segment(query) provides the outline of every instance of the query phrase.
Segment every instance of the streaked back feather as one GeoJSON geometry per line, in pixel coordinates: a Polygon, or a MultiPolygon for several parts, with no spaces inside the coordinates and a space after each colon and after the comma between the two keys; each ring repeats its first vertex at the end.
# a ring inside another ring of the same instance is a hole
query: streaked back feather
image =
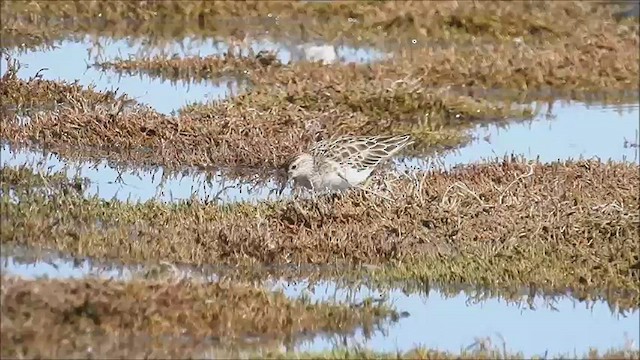
{"type": "Polygon", "coordinates": [[[311,152],[314,156],[334,161],[338,163],[348,164],[357,169],[372,169],[384,160],[392,156],[406,146],[413,142],[409,135],[389,136],[384,135],[382,136],[344,136],[333,140],[321,141],[317,143],[312,147],[311,152]]]}

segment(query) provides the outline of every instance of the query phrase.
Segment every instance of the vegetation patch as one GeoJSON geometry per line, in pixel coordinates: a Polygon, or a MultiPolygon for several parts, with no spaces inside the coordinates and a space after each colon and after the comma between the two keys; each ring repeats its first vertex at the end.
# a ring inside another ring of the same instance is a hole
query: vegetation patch
{"type": "Polygon", "coordinates": [[[19,79],[12,63],[1,81],[4,108],[30,113],[26,126],[9,111],[4,112],[1,139],[14,145],[38,145],[68,158],[103,158],[139,166],[160,165],[168,169],[244,167],[266,169],[281,167],[291,155],[306,147],[313,141],[343,134],[373,135],[410,133],[417,142],[407,153],[425,155],[437,149],[456,148],[470,139],[466,131],[477,122],[531,118],[536,111],[520,103],[551,98],[560,92],[574,98],[584,98],[587,93],[604,89],[625,93],[616,100],[637,98],[639,67],[639,26],[612,18],[616,7],[574,2],[477,2],[460,6],[456,3],[440,2],[410,5],[395,2],[313,3],[271,3],[251,2],[225,3],[194,2],[168,3],[106,2],[3,2],[4,33],[32,35],[43,39],[42,30],[50,28],[54,36],[80,37],[90,33],[119,38],[131,33],[154,34],[174,39],[193,32],[193,28],[221,31],[222,37],[234,44],[246,44],[254,38],[251,25],[242,30],[226,24],[240,14],[270,20],[255,25],[264,30],[272,19],[280,29],[291,29],[307,23],[322,38],[368,31],[371,35],[381,31],[389,37],[411,32],[414,41],[395,48],[394,57],[369,65],[307,63],[281,64],[273,54],[261,53],[254,57],[237,56],[233,51],[218,57],[118,59],[99,64],[102,68],[132,73],[141,71],[171,79],[207,78],[236,73],[254,83],[251,92],[213,104],[194,104],[181,109],[179,116],[165,116],[151,110],[122,95],[98,92],[74,84],[46,81],[37,76],[28,80],[19,79]],[[493,90],[509,92],[499,100],[489,100],[480,94],[493,90]],[[335,25],[337,18],[342,27],[337,33],[326,30],[335,25]],[[182,30],[171,33],[174,20],[182,30]],[[152,30],[161,23],[164,31],[152,30]],[[555,21],[561,13],[566,21],[555,21]],[[317,21],[306,21],[308,15],[317,21]]]}
{"type": "Polygon", "coordinates": [[[203,80],[228,75],[240,76],[268,67],[279,67],[284,66],[273,52],[264,52],[254,56],[237,55],[231,50],[218,57],[214,55],[183,58],[170,58],[160,55],[143,60],[137,58],[131,59],[117,59],[94,64],[104,70],[114,70],[131,75],[146,73],[154,77],[160,77],[173,80],[203,80]]]}
{"type": "MultiPolygon", "coordinates": [[[[551,43],[529,44],[523,42],[489,43],[478,41],[463,45],[453,43],[445,46],[420,46],[400,48],[389,58],[369,64],[331,64],[297,62],[284,66],[272,55],[248,56],[242,61],[231,55],[169,59],[161,57],[115,60],[96,64],[101,68],[131,74],[144,73],[154,77],[174,80],[209,79],[212,73],[225,73],[234,68],[236,73],[248,76],[255,85],[311,87],[322,89],[338,87],[349,89],[363,87],[365,83],[380,87],[385,83],[411,82],[416,89],[459,87],[481,89],[498,89],[523,95],[530,100],[535,100],[534,95],[544,89],[552,88],[556,92],[572,98],[579,97],[581,93],[617,90],[637,90],[640,58],[637,49],[640,44],[639,33],[621,30],[620,34],[595,39],[576,35],[551,43]]],[[[348,90],[341,95],[351,95],[348,90]]]]}
{"type": "Polygon", "coordinates": [[[203,264],[335,264],[368,265],[371,270],[369,276],[386,281],[406,280],[473,283],[492,288],[510,288],[527,284],[543,290],[573,289],[577,292],[609,288],[605,297],[631,299],[634,307],[640,294],[634,267],[639,260],[637,242],[640,219],[637,202],[639,182],[637,165],[626,163],[603,163],[596,161],[573,161],[544,164],[507,159],[480,165],[471,165],[444,172],[425,172],[414,178],[386,178],[385,185],[373,183],[372,192],[354,191],[339,196],[266,202],[255,205],[240,203],[221,206],[194,201],[166,204],[152,202],[133,204],[82,197],[76,193],[45,197],[26,190],[32,186],[29,174],[7,167],[2,168],[3,189],[12,186],[13,196],[2,190],[2,243],[53,248],[76,255],[136,261],[159,259],[180,263],[203,264]]]}
{"type": "Polygon", "coordinates": [[[113,104],[116,100],[116,94],[110,91],[99,93],[91,87],[85,87],[75,83],[61,82],[42,80],[42,75],[47,69],[41,69],[31,78],[27,80],[22,80],[17,77],[17,72],[21,65],[11,57],[6,56],[8,66],[0,80],[0,93],[3,99],[2,105],[5,110],[21,111],[34,110],[52,110],[61,104],[75,105],[79,107],[92,105],[92,107],[103,104],[113,104]]]}
{"type": "Polygon", "coordinates": [[[390,1],[352,2],[274,2],[252,1],[243,2],[195,1],[183,1],[179,3],[149,2],[143,4],[131,0],[127,1],[85,2],[59,1],[4,1],[2,5],[3,33],[25,28],[34,33],[44,30],[57,35],[57,39],[70,36],[88,34],[118,38],[153,35],[159,39],[227,37],[232,36],[239,39],[258,36],[266,30],[275,38],[304,38],[312,40],[401,44],[416,42],[461,41],[479,38],[501,41],[509,41],[514,38],[522,38],[528,41],[550,41],[578,33],[588,37],[615,34],[617,30],[615,14],[621,7],[576,1],[547,1],[525,2],[478,1],[471,3],[441,2],[415,2],[409,3],[390,1]]]}
{"type": "MultiPolygon", "coordinates": [[[[377,174],[370,188],[341,194],[223,205],[193,199],[169,204],[156,201],[135,204],[86,196],[87,179],[35,172],[27,167],[0,167],[0,242],[4,248],[53,249],[74,256],[126,263],[157,263],[129,281],[20,279],[2,276],[1,357],[213,357],[227,344],[244,346],[253,341],[290,344],[321,333],[352,333],[359,327],[366,331],[400,315],[368,300],[356,305],[317,304],[254,288],[247,283],[271,274],[308,280],[332,278],[380,286],[399,286],[427,291],[435,284],[462,284],[492,291],[508,299],[541,294],[569,294],[581,300],[604,299],[621,312],[639,309],[640,180],[638,164],[586,160],[543,163],[507,158],[450,169],[397,175],[377,174]],[[216,284],[165,276],[175,268],[166,262],[188,266],[217,266],[228,270],[216,284]]],[[[146,2],[128,1],[2,1],[0,47],[5,51],[51,48],[61,40],[82,41],[93,38],[140,39],[151,46],[203,39],[229,43],[231,49],[223,56],[113,59],[94,64],[103,70],[187,80],[233,76],[251,82],[251,91],[223,101],[185,106],[175,115],[163,115],[125,95],[72,83],[43,80],[42,70],[29,80],[17,77],[18,64],[8,57],[9,67],[0,80],[2,145],[41,147],[69,159],[102,159],[131,166],[163,166],[163,174],[196,168],[226,170],[265,177],[314,141],[344,134],[371,135],[410,133],[416,142],[406,153],[421,156],[437,149],[457,147],[469,140],[467,130],[479,123],[531,118],[537,112],[527,103],[561,96],[581,100],[604,90],[615,92],[614,101],[636,101],[640,71],[640,25],[619,15],[620,6],[575,1],[371,2],[216,2],[210,1],[146,2]],[[358,46],[366,44],[394,54],[371,64],[281,63],[275,54],[264,52],[242,56],[235,51],[261,39],[292,44],[317,42],[358,46]]],[[[456,354],[421,348],[404,353],[386,354],[357,349],[322,353],[252,353],[251,357],[284,358],[523,358],[520,354],[483,348],[456,354]]],[[[591,358],[638,358],[638,351],[616,350],[604,354],[588,353],[591,358]]]]}
{"type": "Polygon", "coordinates": [[[289,157],[318,139],[347,134],[369,135],[411,133],[416,141],[413,153],[425,153],[434,149],[454,147],[469,139],[464,131],[476,122],[531,117],[531,108],[498,105],[464,96],[456,96],[434,91],[423,91],[410,84],[369,84],[361,77],[347,93],[345,87],[313,85],[316,75],[311,76],[301,85],[292,84],[286,88],[261,88],[234,98],[208,105],[193,105],[183,109],[178,116],[166,116],[138,104],[125,95],[117,96],[112,92],[100,93],[72,84],[52,82],[35,77],[28,80],[18,79],[15,66],[7,70],[1,81],[3,94],[8,101],[5,106],[12,106],[28,113],[29,121],[16,121],[16,115],[10,112],[3,113],[4,126],[0,130],[1,139],[15,145],[40,145],[64,155],[83,153],[138,165],[161,165],[167,168],[212,167],[235,166],[272,169],[284,165],[289,157]],[[54,105],[52,111],[35,111],[40,106],[50,105],[54,105]]]}
{"type": "MultiPolygon", "coordinates": [[[[488,1],[461,4],[444,2],[407,4],[395,2],[384,2],[264,4],[251,2],[224,3],[183,1],[179,4],[149,3],[142,5],[129,1],[84,3],[72,2],[22,2],[6,1],[3,5],[6,16],[4,31],[9,34],[28,34],[31,27],[35,38],[43,38],[43,29],[51,29],[51,33],[80,36],[88,33],[117,38],[128,37],[134,34],[154,34],[161,38],[180,39],[189,36],[212,37],[245,46],[268,32],[272,40],[304,37],[310,40],[335,41],[339,39],[359,43],[377,38],[372,44],[399,41],[403,45],[392,47],[395,56],[358,71],[392,80],[415,79],[424,87],[458,86],[508,89],[528,92],[544,87],[570,92],[597,91],[604,89],[638,89],[640,27],[632,21],[617,22],[614,15],[620,6],[572,1],[558,2],[549,1],[508,3],[488,1]],[[19,14],[28,8],[31,17],[25,18],[19,14]],[[253,14],[255,21],[243,21],[247,14],[253,14]]],[[[230,53],[220,57],[177,59],[158,57],[147,59],[130,59],[100,63],[101,67],[129,73],[140,71],[173,79],[209,78],[213,75],[230,72],[251,73],[256,82],[280,83],[304,78],[310,69],[306,67],[283,70],[274,56],[242,59],[230,53]],[[265,71],[265,65],[276,65],[277,71],[265,71]]],[[[351,68],[338,66],[328,70],[320,66],[320,71],[340,77],[336,72],[353,72],[351,68]]]]}
{"type": "MultiPolygon", "coordinates": [[[[458,298],[462,295],[466,297],[466,305],[474,305],[497,299],[514,306],[536,310],[542,308],[555,309],[554,304],[565,301],[580,301],[587,307],[594,302],[609,301],[612,313],[625,315],[637,307],[633,299],[621,294],[595,289],[574,289],[569,292],[565,289],[540,288],[533,284],[526,285],[517,283],[496,287],[489,284],[455,282],[450,280],[443,283],[418,277],[393,278],[382,276],[381,266],[368,264],[349,266],[343,263],[315,264],[206,264],[172,263],[151,259],[142,263],[129,261],[125,262],[112,258],[99,259],[90,257],[78,258],[62,252],[3,244],[1,249],[4,257],[11,258],[12,263],[30,266],[65,263],[65,266],[72,267],[80,274],[100,274],[106,270],[110,273],[125,274],[122,279],[135,279],[173,281],[184,279],[203,281],[218,281],[253,286],[260,284],[267,288],[272,288],[274,278],[292,284],[305,283],[308,290],[313,292],[316,287],[330,285],[340,292],[355,294],[364,289],[383,292],[400,290],[404,293],[431,296],[435,290],[444,299],[458,298]]],[[[48,273],[52,277],[67,276],[64,272],[60,273],[53,271],[48,273]]],[[[407,313],[400,313],[401,318],[407,313]]]]}
{"type": "MultiPolygon", "coordinates": [[[[557,354],[551,355],[545,354],[537,356],[529,357],[521,353],[510,352],[505,349],[494,346],[487,348],[485,342],[479,342],[476,349],[464,350],[457,353],[419,347],[407,351],[387,352],[372,351],[364,348],[340,348],[325,352],[280,353],[269,353],[263,358],[278,359],[378,359],[425,359],[440,359],[444,360],[449,359],[493,359],[497,360],[518,359],[571,359],[575,357],[575,354],[557,354]]],[[[603,352],[593,350],[583,355],[579,358],[590,359],[637,359],[640,354],[637,350],[614,349],[603,352]]]]}
{"type": "Polygon", "coordinates": [[[281,293],[269,293],[258,289],[223,283],[172,282],[116,281],[88,279],[80,280],[26,280],[2,276],[2,357],[63,357],[86,351],[89,356],[92,348],[103,352],[105,347],[113,351],[111,355],[143,350],[147,345],[151,349],[164,341],[176,347],[160,346],[161,350],[173,356],[185,352],[190,345],[201,349],[216,346],[247,343],[257,339],[294,342],[297,338],[320,333],[350,333],[360,327],[370,329],[389,317],[397,317],[394,312],[381,306],[366,302],[357,307],[346,305],[313,304],[304,299],[290,301],[281,293]],[[139,343],[124,340],[125,336],[136,339],[139,343]]]}

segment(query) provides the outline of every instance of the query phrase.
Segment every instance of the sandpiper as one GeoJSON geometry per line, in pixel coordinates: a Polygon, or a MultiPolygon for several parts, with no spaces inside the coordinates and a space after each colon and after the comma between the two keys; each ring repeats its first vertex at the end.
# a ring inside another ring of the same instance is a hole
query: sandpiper
{"type": "Polygon", "coordinates": [[[358,186],[367,180],[375,167],[398,152],[406,146],[413,143],[409,135],[401,135],[397,136],[345,136],[332,140],[316,142],[308,152],[304,152],[296,156],[288,167],[288,178],[293,179],[295,186],[302,186],[314,191],[333,190],[341,190],[358,186]]]}

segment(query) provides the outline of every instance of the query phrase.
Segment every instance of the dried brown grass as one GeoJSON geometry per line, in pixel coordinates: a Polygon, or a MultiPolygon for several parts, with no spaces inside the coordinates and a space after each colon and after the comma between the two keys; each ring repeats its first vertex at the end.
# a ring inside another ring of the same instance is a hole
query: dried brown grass
{"type": "Polygon", "coordinates": [[[468,166],[443,173],[427,173],[414,180],[400,179],[388,184],[393,191],[382,197],[357,190],[336,198],[261,203],[257,205],[237,204],[219,207],[191,201],[167,206],[151,202],[135,205],[67,197],[42,198],[29,193],[22,193],[23,200],[17,204],[3,196],[2,242],[35,246],[52,246],[72,254],[119,258],[125,261],[156,259],[189,263],[268,264],[289,263],[333,264],[345,262],[355,264],[395,264],[405,271],[404,276],[418,273],[445,281],[480,282],[491,284],[534,283],[554,288],[568,286],[593,288],[607,284],[636,289],[630,267],[637,262],[637,240],[640,221],[637,193],[640,188],[637,164],[584,161],[544,164],[525,164],[511,159],[502,162],[468,166]]]}
{"type": "Polygon", "coordinates": [[[618,33],[595,36],[577,34],[552,42],[533,44],[522,42],[490,43],[479,41],[463,45],[452,43],[445,46],[426,46],[404,47],[397,51],[388,59],[368,64],[347,66],[343,64],[325,65],[318,63],[295,63],[285,66],[273,59],[266,61],[264,57],[246,57],[242,60],[230,55],[173,59],[161,57],[120,60],[98,63],[100,67],[130,74],[141,73],[172,80],[207,79],[214,73],[224,73],[233,72],[248,76],[255,85],[307,88],[310,93],[321,94],[335,90],[341,95],[350,94],[350,90],[365,88],[366,83],[373,87],[388,87],[391,83],[409,82],[417,89],[456,87],[483,89],[499,89],[506,92],[534,93],[542,89],[550,88],[572,97],[572,93],[638,89],[640,36],[637,31],[620,29],[618,33]]]}
{"type": "Polygon", "coordinates": [[[9,112],[2,113],[4,125],[0,131],[3,139],[14,145],[46,145],[49,149],[65,155],[83,153],[139,165],[160,165],[170,168],[244,166],[259,168],[281,167],[290,156],[318,139],[343,134],[384,134],[411,133],[416,141],[415,152],[431,151],[438,147],[454,147],[466,140],[463,129],[475,122],[528,116],[531,110],[514,108],[509,105],[497,105],[468,97],[420,91],[407,84],[381,88],[363,83],[360,91],[342,95],[337,87],[320,92],[312,86],[281,89],[262,89],[211,105],[196,105],[183,109],[179,116],[166,116],[139,105],[124,95],[118,97],[113,93],[99,93],[71,84],[58,83],[40,79],[20,80],[11,68],[0,81],[7,104],[30,115],[26,125],[9,112]]]}
{"type": "Polygon", "coordinates": [[[64,357],[87,350],[87,356],[105,346],[115,353],[139,352],[165,350],[165,355],[192,354],[212,346],[227,347],[234,343],[239,344],[257,339],[264,341],[294,341],[298,337],[321,332],[349,333],[359,326],[371,327],[392,312],[376,305],[367,305],[357,308],[347,306],[318,304],[313,305],[301,300],[289,300],[281,293],[270,294],[262,290],[223,283],[205,284],[183,281],[171,283],[134,281],[126,282],[87,279],[81,280],[38,280],[32,281],[3,276],[1,292],[2,332],[2,357],[64,357]],[[136,338],[138,343],[126,341],[126,337],[136,338]],[[176,347],[161,346],[163,340],[176,347]]]}
{"type": "Polygon", "coordinates": [[[295,2],[291,3],[254,1],[245,2],[189,1],[174,2],[94,1],[75,2],[67,1],[48,2],[44,1],[21,2],[4,0],[2,9],[4,30],[29,27],[36,31],[41,28],[65,36],[87,33],[118,38],[139,34],[153,34],[158,38],[232,36],[240,40],[256,35],[267,29],[272,37],[304,38],[377,43],[381,42],[409,44],[412,39],[422,42],[446,41],[476,38],[485,38],[502,40],[523,37],[528,40],[547,41],[577,33],[589,35],[615,33],[616,27],[614,16],[619,7],[575,1],[502,2],[498,1],[456,2],[295,2]]]}

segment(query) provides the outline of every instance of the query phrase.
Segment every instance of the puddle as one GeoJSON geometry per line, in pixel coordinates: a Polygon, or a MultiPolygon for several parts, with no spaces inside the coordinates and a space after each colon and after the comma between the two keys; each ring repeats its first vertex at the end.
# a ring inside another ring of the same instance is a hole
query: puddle
{"type": "MultiPolygon", "coordinates": [[[[90,42],[84,42],[62,41],[55,49],[47,51],[30,51],[19,54],[11,55],[22,65],[17,75],[24,80],[34,76],[41,69],[49,69],[42,72],[42,78],[49,80],[63,80],[71,82],[78,80],[80,84],[86,86],[95,85],[97,91],[108,91],[119,89],[119,93],[125,93],[139,102],[150,106],[159,112],[167,115],[190,103],[199,102],[216,101],[237,94],[248,86],[246,82],[239,79],[226,78],[209,81],[197,81],[180,83],[153,78],[143,74],[135,76],[122,75],[104,72],[92,66],[93,62],[91,52],[94,47],[90,42]]],[[[110,58],[122,53],[121,49],[125,49],[126,41],[121,41],[99,47],[104,55],[110,58]]],[[[0,61],[0,68],[7,69],[6,58],[0,61]]]]}
{"type": "MultiPolygon", "coordinates": [[[[472,132],[475,140],[463,148],[442,155],[438,163],[446,168],[460,164],[467,164],[512,154],[521,155],[528,159],[539,159],[543,162],[550,162],[560,160],[598,157],[604,161],[608,160],[632,162],[638,163],[640,159],[638,145],[640,111],[639,104],[607,106],[603,105],[592,105],[576,102],[555,102],[550,110],[546,107],[537,118],[528,121],[504,124],[485,124],[476,126],[472,132]]],[[[430,166],[431,160],[414,158],[402,162],[403,167],[423,169],[430,166]]]]}
{"type": "MultiPolygon", "coordinates": [[[[103,38],[93,39],[86,37],[83,41],[67,40],[61,41],[51,49],[31,51],[8,51],[23,67],[17,72],[20,78],[27,79],[35,75],[41,69],[49,69],[42,72],[43,79],[52,80],[78,81],[82,85],[95,85],[97,90],[102,91],[119,89],[119,93],[125,93],[140,102],[150,106],[160,113],[169,114],[188,104],[196,102],[210,102],[230,97],[247,90],[249,86],[248,80],[240,78],[226,77],[200,81],[173,81],[154,78],[143,74],[132,76],[103,71],[92,66],[97,61],[104,61],[119,58],[127,59],[133,57],[161,55],[171,57],[221,55],[229,49],[229,45],[225,42],[213,39],[203,40],[186,39],[160,47],[150,45],[141,40],[131,41],[103,38]]],[[[322,61],[328,63],[337,61],[352,62],[370,62],[388,56],[372,48],[356,48],[324,44],[286,44],[260,40],[248,44],[255,54],[262,50],[278,51],[278,58],[285,63],[301,60],[322,61]]],[[[0,59],[0,69],[7,69],[6,58],[0,59]]]]}
{"type": "MultiPolygon", "coordinates": [[[[381,292],[362,287],[354,289],[340,287],[329,281],[315,282],[311,288],[307,281],[290,282],[282,280],[272,280],[263,284],[269,289],[282,291],[292,299],[305,294],[313,301],[332,301],[358,303],[367,298],[386,302],[403,314],[400,320],[388,328],[373,331],[367,338],[361,330],[354,336],[319,336],[296,345],[294,351],[318,351],[331,350],[338,344],[358,345],[378,351],[406,351],[419,345],[435,349],[457,352],[470,346],[480,339],[490,339],[492,345],[502,348],[503,341],[508,351],[522,351],[526,357],[548,354],[584,354],[592,347],[601,351],[614,347],[638,348],[640,336],[637,325],[640,321],[640,310],[622,314],[603,301],[580,302],[569,296],[548,296],[538,295],[528,298],[526,288],[522,293],[524,301],[509,301],[492,295],[487,291],[467,286],[434,287],[421,294],[406,294],[398,289],[381,292]]],[[[145,269],[141,266],[126,266],[81,260],[62,259],[53,253],[38,254],[38,261],[29,250],[3,247],[0,261],[2,273],[32,279],[47,275],[51,278],[80,278],[88,276],[126,280],[145,269]]],[[[219,278],[211,272],[179,267],[180,276],[197,276],[208,281],[215,281],[219,278]]]]}
{"type": "MultiPolygon", "coordinates": [[[[203,200],[224,202],[239,201],[257,201],[273,199],[277,196],[274,191],[280,187],[275,180],[265,181],[255,180],[227,180],[221,172],[187,171],[165,174],[165,170],[161,167],[149,169],[119,169],[111,165],[105,159],[96,163],[88,162],[75,162],[62,160],[57,155],[36,151],[14,151],[7,145],[3,145],[0,149],[0,166],[21,166],[26,164],[32,169],[46,173],[65,171],[70,178],[76,175],[90,179],[85,195],[90,196],[96,195],[102,199],[116,199],[121,201],[142,202],[153,199],[161,201],[175,201],[188,199],[195,197],[203,200]]],[[[285,188],[284,195],[289,193],[285,188]]]]}

